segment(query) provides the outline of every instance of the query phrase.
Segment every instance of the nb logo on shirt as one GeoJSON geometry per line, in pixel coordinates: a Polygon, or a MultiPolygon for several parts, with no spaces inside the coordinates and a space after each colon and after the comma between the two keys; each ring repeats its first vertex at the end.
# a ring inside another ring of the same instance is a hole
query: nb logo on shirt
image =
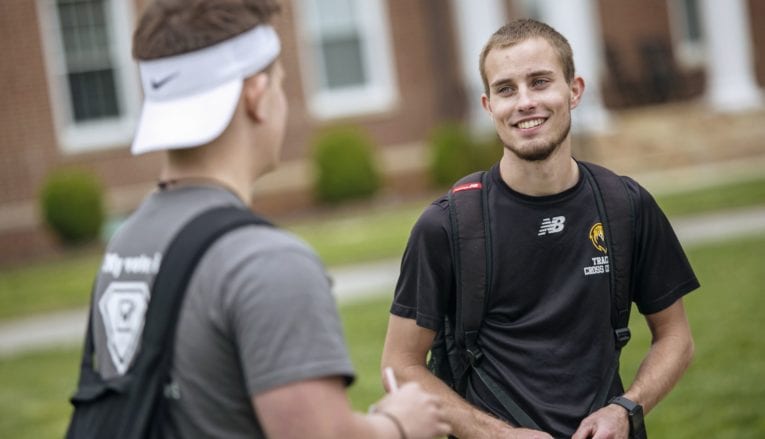
{"type": "Polygon", "coordinates": [[[550,218],[543,218],[538,234],[540,236],[548,234],[552,234],[561,232],[564,228],[565,218],[564,216],[558,216],[550,218]]]}

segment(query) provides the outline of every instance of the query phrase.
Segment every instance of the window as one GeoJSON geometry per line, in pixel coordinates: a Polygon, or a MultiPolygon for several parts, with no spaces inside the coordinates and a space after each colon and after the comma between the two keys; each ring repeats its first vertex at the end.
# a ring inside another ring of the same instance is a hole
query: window
{"type": "Polygon", "coordinates": [[[128,144],[132,138],[138,105],[139,93],[136,70],[130,55],[130,42],[132,13],[126,0],[38,0],[52,106],[59,145],[64,152],[78,152],[128,144]]]}
{"type": "Polygon", "coordinates": [[[383,0],[300,0],[296,8],[301,44],[302,73],[309,109],[314,116],[323,119],[386,111],[395,104],[397,97],[394,75],[393,59],[390,53],[388,23],[383,8],[383,0]]]}
{"type": "Polygon", "coordinates": [[[669,9],[672,35],[675,48],[675,52],[679,62],[688,67],[698,67],[704,63],[704,35],[700,12],[699,0],[673,0],[669,2],[669,9]]]}

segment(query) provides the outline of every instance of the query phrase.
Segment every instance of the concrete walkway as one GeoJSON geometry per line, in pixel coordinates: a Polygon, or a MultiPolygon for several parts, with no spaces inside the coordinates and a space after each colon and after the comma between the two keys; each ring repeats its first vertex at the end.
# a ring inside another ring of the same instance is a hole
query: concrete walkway
{"type": "MultiPolygon", "coordinates": [[[[71,346],[81,342],[86,322],[86,310],[82,309],[51,313],[7,322],[0,324],[0,358],[25,352],[64,345],[71,346]]],[[[726,240],[737,237],[765,233],[765,206],[746,208],[677,219],[672,220],[673,226],[685,248],[717,241],[726,240]]],[[[371,263],[331,268],[330,274],[334,280],[334,291],[339,302],[342,303],[366,297],[383,294],[392,294],[398,274],[399,260],[395,259],[371,263]]]]}

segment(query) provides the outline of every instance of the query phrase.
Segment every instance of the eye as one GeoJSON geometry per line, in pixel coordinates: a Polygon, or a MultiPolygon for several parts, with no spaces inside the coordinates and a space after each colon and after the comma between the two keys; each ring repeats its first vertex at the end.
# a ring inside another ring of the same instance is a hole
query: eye
{"type": "Polygon", "coordinates": [[[537,78],[532,81],[532,86],[536,88],[544,87],[545,86],[550,82],[548,79],[544,78],[537,78]]]}
{"type": "Polygon", "coordinates": [[[497,95],[501,95],[505,96],[509,95],[513,93],[514,89],[510,86],[504,85],[506,86],[501,86],[496,89],[495,92],[497,95]]]}

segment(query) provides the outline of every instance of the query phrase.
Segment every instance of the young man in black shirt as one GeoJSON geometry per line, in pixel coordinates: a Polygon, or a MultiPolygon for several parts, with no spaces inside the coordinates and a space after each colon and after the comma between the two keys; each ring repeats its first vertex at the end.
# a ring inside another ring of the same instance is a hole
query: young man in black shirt
{"type": "Polygon", "coordinates": [[[445,196],[428,207],[414,226],[405,252],[391,313],[382,364],[393,367],[400,378],[418,381],[444,399],[455,435],[462,438],[483,437],[545,438],[550,437],[599,438],[626,438],[630,431],[629,417],[641,408],[647,414],[676,384],[693,356],[693,341],[681,298],[699,285],[671,226],[651,196],[632,179],[623,178],[635,204],[635,251],[632,266],[632,298],[648,325],[654,339],[631,386],[625,392],[617,376],[604,407],[590,408],[618,351],[614,349],[609,282],[604,243],[598,232],[607,222],[600,217],[591,185],[571,153],[571,110],[578,105],[585,88],[583,79],[575,75],[571,48],[563,36],[545,24],[528,19],[504,25],[490,39],[481,53],[480,67],[485,89],[481,101],[505,147],[502,159],[490,170],[484,190],[488,191],[493,271],[478,341],[483,353],[482,368],[536,423],[540,429],[521,428],[481,381],[471,376],[465,397],[458,395],[426,369],[426,356],[447,315],[454,312],[454,280],[448,200],[445,196]]]}

